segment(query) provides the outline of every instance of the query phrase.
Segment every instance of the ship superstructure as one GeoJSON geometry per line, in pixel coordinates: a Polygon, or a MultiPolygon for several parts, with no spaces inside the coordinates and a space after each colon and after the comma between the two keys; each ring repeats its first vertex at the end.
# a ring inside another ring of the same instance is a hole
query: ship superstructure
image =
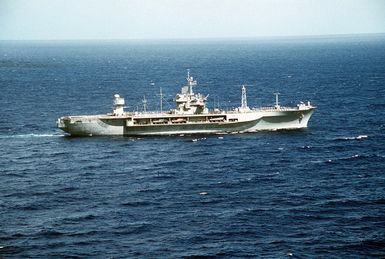
{"type": "MultiPolygon", "coordinates": [[[[240,107],[227,111],[218,109],[210,110],[206,107],[206,102],[208,97],[198,93],[194,93],[194,88],[197,84],[188,71],[186,79],[187,83],[175,97],[176,108],[165,112],[147,112],[145,107],[143,112],[124,112],[125,100],[119,95],[115,93],[113,101],[113,112],[108,114],[96,115],[66,116],[59,118],[57,122],[58,127],[73,136],[86,136],[119,135],[131,136],[140,135],[165,135],[188,134],[218,134],[252,132],[267,130],[297,129],[306,128],[309,120],[315,108],[308,101],[306,104],[301,102],[296,107],[283,107],[279,105],[278,94],[276,96],[276,103],[273,107],[251,108],[247,105],[247,100],[246,87],[242,85],[241,92],[241,103],[240,107]]],[[[143,103],[147,106],[147,101],[144,97],[143,103]]]]}

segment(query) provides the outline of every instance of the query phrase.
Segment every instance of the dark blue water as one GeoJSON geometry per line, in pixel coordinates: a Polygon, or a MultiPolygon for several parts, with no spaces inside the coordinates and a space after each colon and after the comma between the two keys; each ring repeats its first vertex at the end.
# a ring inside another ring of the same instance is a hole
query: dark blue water
{"type": "Polygon", "coordinates": [[[351,37],[231,41],[181,42],[0,42],[0,258],[103,258],[248,257],[297,258],[326,257],[385,257],[385,35],[366,37],[351,37]],[[111,111],[113,93],[119,93],[125,97],[129,110],[141,110],[143,95],[149,100],[149,109],[159,109],[158,93],[160,86],[166,95],[165,108],[172,108],[172,97],[184,82],[187,68],[199,82],[197,91],[208,94],[211,106],[234,107],[240,105],[240,84],[248,84],[249,106],[271,105],[274,101],[273,91],[280,91],[282,104],[289,105],[309,100],[318,107],[306,131],[270,132],[252,134],[137,138],[123,137],[68,138],[54,126],[58,116],[73,114],[105,113],[111,111]]]}

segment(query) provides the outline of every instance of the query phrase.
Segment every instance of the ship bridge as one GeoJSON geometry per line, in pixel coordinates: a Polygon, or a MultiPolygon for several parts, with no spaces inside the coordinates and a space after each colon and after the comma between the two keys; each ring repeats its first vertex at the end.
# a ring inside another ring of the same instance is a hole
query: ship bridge
{"type": "Polygon", "coordinates": [[[176,95],[175,100],[177,106],[173,113],[178,114],[203,114],[208,113],[208,109],[206,106],[206,101],[208,96],[204,96],[199,93],[195,94],[193,91],[193,87],[197,85],[197,83],[190,74],[188,69],[186,78],[187,82],[187,85],[181,88],[181,92],[176,95]]]}

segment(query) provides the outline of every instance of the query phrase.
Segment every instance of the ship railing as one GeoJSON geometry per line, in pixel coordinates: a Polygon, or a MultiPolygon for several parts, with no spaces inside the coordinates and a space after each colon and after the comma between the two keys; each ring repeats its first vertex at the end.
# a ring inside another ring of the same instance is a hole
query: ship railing
{"type": "MultiPolygon", "coordinates": [[[[248,111],[244,111],[241,113],[251,113],[257,111],[295,111],[299,109],[296,107],[278,107],[280,108],[272,107],[254,107],[248,111]]],[[[234,109],[227,110],[226,113],[237,113],[241,112],[236,108],[232,108],[234,109]]]]}
{"type": "Polygon", "coordinates": [[[262,107],[256,108],[256,110],[269,111],[293,111],[298,110],[298,107],[287,107],[281,106],[277,108],[278,107],[273,107],[269,106],[271,107],[262,107]]]}
{"type": "Polygon", "coordinates": [[[170,115],[170,113],[168,112],[153,111],[149,111],[143,112],[133,111],[135,112],[126,112],[122,115],[127,115],[131,116],[136,115],[140,115],[142,117],[149,117],[160,116],[160,117],[170,115]]]}

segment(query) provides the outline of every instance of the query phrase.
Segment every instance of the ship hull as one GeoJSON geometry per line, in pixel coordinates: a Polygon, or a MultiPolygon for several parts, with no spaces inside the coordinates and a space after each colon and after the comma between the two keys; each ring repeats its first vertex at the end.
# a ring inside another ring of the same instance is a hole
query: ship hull
{"type": "Polygon", "coordinates": [[[168,125],[154,125],[142,126],[126,127],[124,130],[124,135],[128,136],[137,135],[169,135],[192,134],[206,134],[225,133],[246,131],[248,129],[252,127],[256,124],[256,121],[246,121],[244,122],[218,123],[204,123],[190,124],[168,125]]]}
{"type": "Polygon", "coordinates": [[[109,135],[130,136],[163,135],[198,134],[220,134],[244,132],[266,131],[299,129],[306,128],[309,120],[313,112],[313,107],[305,110],[261,110],[245,113],[230,113],[183,117],[179,116],[168,116],[163,115],[163,123],[158,124],[155,119],[159,117],[124,116],[112,116],[105,115],[83,116],[71,116],[63,117],[58,120],[58,127],[70,134],[72,136],[105,136],[109,135]],[[210,121],[220,119],[220,121],[210,121]]]}
{"type": "Polygon", "coordinates": [[[249,132],[258,131],[286,130],[307,128],[308,122],[314,111],[314,109],[309,109],[304,111],[280,111],[267,113],[263,114],[263,115],[256,125],[248,130],[249,132]]]}

